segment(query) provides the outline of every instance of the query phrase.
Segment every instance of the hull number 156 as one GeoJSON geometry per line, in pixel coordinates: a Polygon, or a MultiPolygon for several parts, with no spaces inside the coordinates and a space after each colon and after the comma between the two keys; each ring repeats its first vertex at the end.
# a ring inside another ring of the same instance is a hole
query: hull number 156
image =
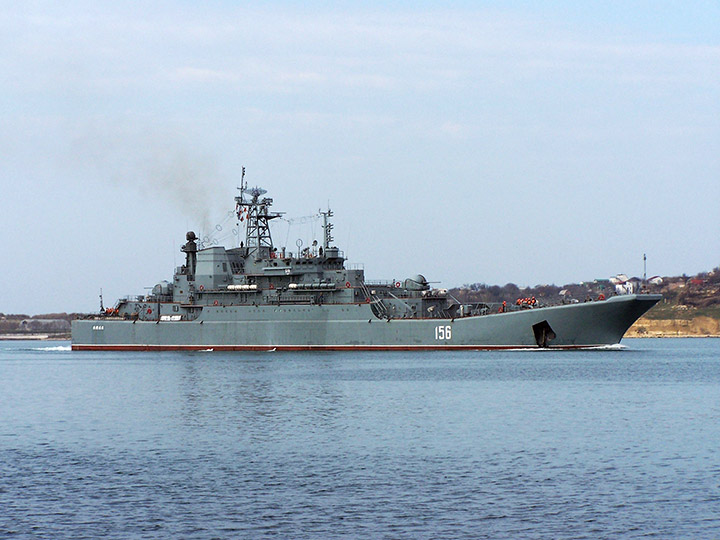
{"type": "Polygon", "coordinates": [[[452,327],[448,325],[446,326],[441,325],[435,327],[435,340],[452,340],[452,327]]]}

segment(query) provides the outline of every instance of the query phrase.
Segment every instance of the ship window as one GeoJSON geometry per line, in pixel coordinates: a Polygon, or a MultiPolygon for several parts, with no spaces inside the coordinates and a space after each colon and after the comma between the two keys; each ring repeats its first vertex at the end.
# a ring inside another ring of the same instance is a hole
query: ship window
{"type": "Polygon", "coordinates": [[[227,263],[223,262],[222,264],[223,270],[223,272],[227,272],[227,263]]]}
{"type": "Polygon", "coordinates": [[[173,311],[175,312],[179,311],[179,306],[175,305],[173,305],[173,311]]]}

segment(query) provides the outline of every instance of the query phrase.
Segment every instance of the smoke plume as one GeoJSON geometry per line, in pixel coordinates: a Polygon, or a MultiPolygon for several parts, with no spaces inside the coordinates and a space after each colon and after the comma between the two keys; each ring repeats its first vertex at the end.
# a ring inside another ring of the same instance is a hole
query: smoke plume
{"type": "Polygon", "coordinates": [[[153,197],[166,204],[176,207],[179,213],[190,221],[200,234],[212,230],[212,219],[225,214],[228,210],[227,194],[233,181],[220,173],[216,158],[202,153],[197,147],[168,134],[139,133],[123,129],[112,132],[95,130],[77,140],[73,160],[93,169],[93,175],[98,181],[125,186],[138,190],[139,195],[153,197]]]}

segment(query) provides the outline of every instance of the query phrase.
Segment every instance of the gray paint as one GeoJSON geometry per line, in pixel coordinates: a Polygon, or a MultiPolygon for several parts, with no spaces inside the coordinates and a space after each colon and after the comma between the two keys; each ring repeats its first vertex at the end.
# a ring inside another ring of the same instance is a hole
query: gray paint
{"type": "Polygon", "coordinates": [[[553,347],[585,347],[618,343],[630,325],[662,297],[658,295],[629,295],[583,303],[543,307],[504,307],[479,303],[461,305],[441,289],[432,289],[422,274],[395,282],[366,282],[362,269],[345,269],[344,254],[332,244],[331,211],[323,212],[324,230],[322,246],[312,246],[297,253],[278,252],[272,242],[268,222],[281,214],[268,212],[273,200],[262,197],[264,190],[243,186],[237,200],[238,218],[248,217],[245,243],[236,249],[216,247],[198,250],[191,231],[182,250],[186,255],[186,264],[176,269],[172,283],[159,282],[149,295],[121,300],[105,313],[72,323],[72,340],[74,349],[144,349],[211,348],[215,349],[320,348],[346,349],[539,347],[542,343],[533,332],[533,325],[547,323],[555,337],[547,343],[553,347]]]}
{"type": "Polygon", "coordinates": [[[549,345],[553,347],[580,347],[606,345],[618,343],[629,326],[660,298],[656,295],[629,295],[593,302],[453,319],[378,319],[366,304],[321,306],[258,306],[208,307],[196,321],[162,322],[130,321],[107,318],[100,320],[78,320],[73,322],[73,345],[77,348],[99,348],[117,346],[138,346],[150,348],[316,348],[454,348],[537,347],[532,326],[546,319],[557,336],[549,345]],[[451,328],[451,339],[437,339],[437,327],[451,328]]]}

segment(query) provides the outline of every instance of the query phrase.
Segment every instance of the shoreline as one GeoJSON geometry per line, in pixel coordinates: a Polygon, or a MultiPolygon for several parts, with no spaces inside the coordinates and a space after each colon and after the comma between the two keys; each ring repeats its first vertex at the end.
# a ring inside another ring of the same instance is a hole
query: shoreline
{"type": "Polygon", "coordinates": [[[652,319],[644,316],[639,319],[629,328],[624,337],[661,337],[665,338],[674,337],[720,337],[720,320],[705,316],[698,316],[687,319],[652,319]]]}
{"type": "Polygon", "coordinates": [[[0,334],[0,341],[24,341],[22,340],[31,341],[48,341],[71,340],[71,334],[61,334],[56,335],[44,333],[39,334],[0,334]]]}
{"type": "Polygon", "coordinates": [[[682,338],[680,339],[691,338],[720,338],[720,334],[665,334],[641,335],[633,333],[632,335],[628,333],[623,336],[623,339],[651,339],[649,338],[665,339],[682,338]]]}

